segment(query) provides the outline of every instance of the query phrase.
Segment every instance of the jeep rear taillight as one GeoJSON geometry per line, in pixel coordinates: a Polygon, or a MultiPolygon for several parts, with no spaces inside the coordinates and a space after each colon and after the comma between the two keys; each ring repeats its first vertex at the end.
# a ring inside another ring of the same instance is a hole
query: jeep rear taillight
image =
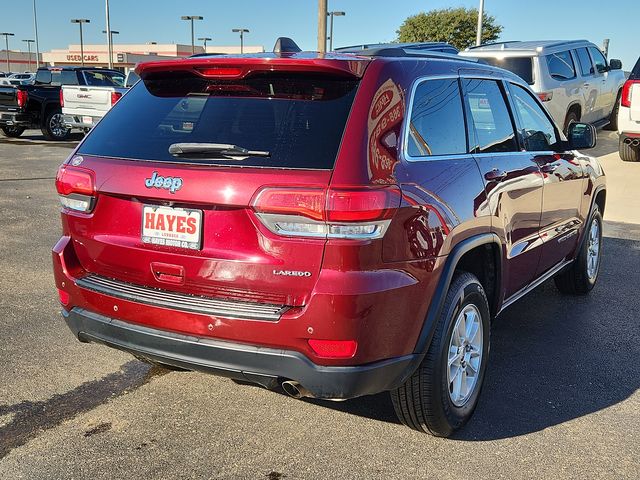
{"type": "Polygon", "coordinates": [[[121,98],[123,94],[122,93],[117,91],[113,91],[112,93],[111,91],[111,106],[115,105],[120,98],[121,98]]]}
{"type": "Polygon", "coordinates": [[[59,102],[61,107],[64,107],[64,98],[63,89],[61,88],[59,92],[59,102]]]}
{"type": "Polygon", "coordinates": [[[94,204],[96,193],[94,172],[90,170],[83,168],[66,165],[62,165],[59,169],[56,178],[56,188],[58,192],[60,201],[63,207],[71,210],[83,212],[88,212],[92,210],[94,204]]]}
{"type": "Polygon", "coordinates": [[[394,213],[400,205],[401,193],[397,186],[374,186],[370,187],[323,188],[265,187],[255,195],[252,206],[261,222],[271,231],[279,235],[362,240],[380,238],[384,235],[394,213]]]}
{"type": "Polygon", "coordinates": [[[28,101],[28,95],[27,91],[21,90],[17,90],[16,92],[16,96],[17,104],[19,108],[24,108],[26,105],[28,101]]]}
{"type": "Polygon", "coordinates": [[[621,97],[621,106],[629,108],[631,107],[632,94],[633,90],[633,85],[636,84],[640,85],[640,80],[627,80],[623,86],[621,97]]]}

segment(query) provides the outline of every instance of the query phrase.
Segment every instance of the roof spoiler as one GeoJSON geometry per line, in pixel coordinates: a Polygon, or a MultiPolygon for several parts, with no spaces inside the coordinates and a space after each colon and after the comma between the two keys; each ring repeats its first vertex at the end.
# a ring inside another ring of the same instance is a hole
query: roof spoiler
{"type": "Polygon", "coordinates": [[[273,48],[273,53],[279,54],[288,53],[297,53],[302,51],[300,47],[290,38],[286,37],[278,37],[273,48]]]}

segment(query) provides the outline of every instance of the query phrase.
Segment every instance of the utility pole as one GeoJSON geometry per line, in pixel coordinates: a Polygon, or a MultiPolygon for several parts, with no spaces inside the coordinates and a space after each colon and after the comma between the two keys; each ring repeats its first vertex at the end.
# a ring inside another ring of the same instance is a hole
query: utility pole
{"type": "Polygon", "coordinates": [[[109,69],[113,69],[113,44],[110,26],[110,17],[109,0],[105,0],[106,27],[108,52],[108,65],[109,69]]]}
{"type": "Polygon", "coordinates": [[[34,43],[35,41],[31,39],[24,39],[26,40],[22,40],[22,41],[27,43],[28,47],[28,71],[31,71],[31,43],[34,43]]]}
{"type": "MultiPolygon", "coordinates": [[[[110,30],[110,32],[106,30],[103,30],[102,33],[105,34],[109,34],[109,38],[108,43],[112,51],[113,45],[113,35],[117,35],[121,32],[114,30],[110,30]]],[[[108,68],[113,68],[113,61],[110,54],[110,59],[109,64],[112,65],[108,68]]]]}
{"type": "Polygon", "coordinates": [[[242,55],[243,51],[243,39],[244,33],[249,33],[249,30],[244,28],[235,28],[231,30],[233,31],[232,32],[241,34],[240,35],[240,52],[242,55]]]}
{"type": "Polygon", "coordinates": [[[198,39],[199,41],[203,41],[204,49],[206,54],[207,42],[213,39],[210,37],[199,37],[198,39]]]}
{"type": "Polygon", "coordinates": [[[36,56],[36,68],[40,67],[39,47],[38,32],[37,23],[37,19],[36,0],[33,0],[33,7],[34,29],[35,34],[36,56]]]}
{"type": "Polygon", "coordinates": [[[484,4],[484,0],[480,0],[479,8],[478,13],[477,36],[476,37],[476,46],[480,46],[482,43],[483,18],[484,4]]]}
{"type": "Polygon", "coordinates": [[[2,32],[0,35],[1,35],[5,36],[6,50],[6,57],[7,73],[11,73],[10,65],[9,48],[8,37],[10,36],[14,36],[14,33],[2,32]]]}
{"type": "Polygon", "coordinates": [[[318,0],[318,53],[326,53],[327,26],[328,4],[328,0],[318,0]]]}
{"type": "Polygon", "coordinates": [[[71,23],[75,23],[79,24],[80,30],[80,39],[81,61],[81,65],[84,66],[84,60],[83,39],[83,24],[86,23],[90,23],[90,19],[71,19],[71,23]]]}
{"type": "Polygon", "coordinates": [[[327,13],[330,18],[329,39],[329,51],[333,51],[333,34],[334,16],[344,16],[346,15],[344,11],[332,11],[327,13]]]}
{"type": "Polygon", "coordinates": [[[204,17],[200,16],[181,16],[181,19],[186,21],[190,21],[191,23],[191,39],[192,51],[192,55],[195,54],[195,47],[194,26],[194,20],[203,20],[204,17]]]}

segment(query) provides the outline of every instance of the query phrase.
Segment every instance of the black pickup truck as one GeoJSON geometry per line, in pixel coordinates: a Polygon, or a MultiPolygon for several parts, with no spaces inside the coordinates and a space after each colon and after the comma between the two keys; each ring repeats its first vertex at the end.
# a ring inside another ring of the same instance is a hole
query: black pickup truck
{"type": "Polygon", "coordinates": [[[51,140],[63,140],[68,137],[70,130],[64,123],[61,108],[60,94],[62,85],[87,85],[87,77],[84,72],[98,70],[102,73],[109,72],[114,75],[123,76],[121,72],[110,70],[87,67],[52,67],[38,69],[33,85],[7,86],[0,86],[0,129],[7,137],[19,137],[27,128],[40,128],[46,139],[51,140]]]}

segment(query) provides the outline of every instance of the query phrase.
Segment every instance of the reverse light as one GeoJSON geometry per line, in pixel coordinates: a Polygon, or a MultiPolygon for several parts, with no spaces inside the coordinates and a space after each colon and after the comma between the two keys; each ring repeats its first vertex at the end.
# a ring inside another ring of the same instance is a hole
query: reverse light
{"type": "Polygon", "coordinates": [[[96,192],[95,183],[94,172],[88,169],[66,165],[62,165],[59,169],[56,178],[56,188],[59,194],[59,198],[63,207],[72,210],[83,212],[89,212],[93,207],[96,192]]]}
{"type": "Polygon", "coordinates": [[[111,94],[111,106],[115,105],[116,102],[121,98],[123,94],[120,92],[116,91],[112,91],[111,94]]]}
{"type": "Polygon", "coordinates": [[[354,340],[327,340],[309,339],[308,343],[311,348],[318,357],[329,358],[350,358],[355,355],[357,348],[357,342],[354,340]]]}
{"type": "Polygon", "coordinates": [[[539,92],[541,93],[537,93],[538,98],[543,102],[547,102],[552,100],[553,96],[553,92],[539,92]]]}
{"type": "Polygon", "coordinates": [[[625,107],[630,108],[632,99],[633,85],[636,84],[640,85],[640,80],[627,80],[623,86],[621,97],[621,106],[625,107]]]}
{"type": "Polygon", "coordinates": [[[279,235],[362,240],[381,238],[385,233],[393,215],[399,206],[401,195],[400,189],[396,186],[376,186],[372,187],[330,188],[266,187],[259,191],[252,203],[253,208],[261,222],[271,231],[279,235]]]}
{"type": "Polygon", "coordinates": [[[28,101],[28,95],[27,91],[21,90],[17,90],[16,92],[16,96],[17,104],[19,108],[24,108],[26,105],[28,101]]]}

